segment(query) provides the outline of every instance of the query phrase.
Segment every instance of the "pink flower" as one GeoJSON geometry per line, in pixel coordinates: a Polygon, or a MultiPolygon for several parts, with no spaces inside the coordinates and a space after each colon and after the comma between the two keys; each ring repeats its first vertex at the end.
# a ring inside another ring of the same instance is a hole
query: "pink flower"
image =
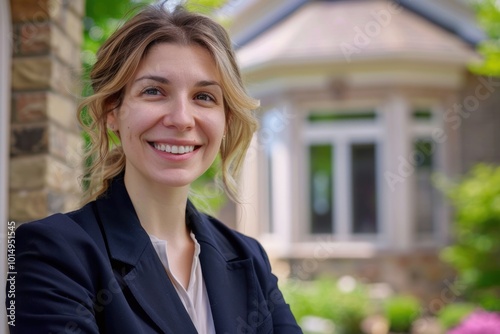
{"type": "Polygon", "coordinates": [[[498,313],[483,311],[477,311],[472,313],[467,317],[456,327],[446,333],[448,334],[500,334],[500,314],[498,313]]]}

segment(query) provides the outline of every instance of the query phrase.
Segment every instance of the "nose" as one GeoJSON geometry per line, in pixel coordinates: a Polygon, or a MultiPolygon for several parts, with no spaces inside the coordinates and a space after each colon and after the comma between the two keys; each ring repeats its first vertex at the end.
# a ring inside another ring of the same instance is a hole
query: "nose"
{"type": "Polygon", "coordinates": [[[175,129],[179,131],[184,131],[192,129],[195,125],[195,121],[193,113],[193,108],[187,99],[178,98],[172,103],[168,106],[168,110],[163,119],[163,125],[169,128],[175,129]]]}

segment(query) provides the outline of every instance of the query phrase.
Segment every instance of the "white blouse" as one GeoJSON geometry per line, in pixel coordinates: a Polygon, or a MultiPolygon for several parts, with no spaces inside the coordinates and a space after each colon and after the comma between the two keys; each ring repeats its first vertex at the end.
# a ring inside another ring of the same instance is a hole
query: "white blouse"
{"type": "Polygon", "coordinates": [[[150,234],[150,238],[154,247],[184,306],[197,330],[201,334],[215,334],[215,329],[211,310],[208,296],[205,285],[199,260],[200,246],[192,232],[190,237],[194,240],[195,248],[190,277],[187,289],[182,286],[170,269],[167,256],[167,242],[150,234]]]}

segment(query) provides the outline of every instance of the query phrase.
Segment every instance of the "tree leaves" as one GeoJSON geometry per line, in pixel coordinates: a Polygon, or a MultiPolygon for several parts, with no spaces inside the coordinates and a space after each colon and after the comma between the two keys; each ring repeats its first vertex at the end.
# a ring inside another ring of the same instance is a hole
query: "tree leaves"
{"type": "Polygon", "coordinates": [[[481,75],[494,76],[500,76],[500,2],[496,0],[477,0],[474,4],[477,13],[478,21],[481,26],[489,36],[489,39],[480,44],[478,48],[479,53],[484,56],[484,61],[480,64],[471,65],[471,70],[481,75]]]}
{"type": "Polygon", "coordinates": [[[500,168],[486,165],[477,165],[458,185],[449,189],[448,194],[456,210],[456,221],[454,225],[454,232],[455,240],[454,244],[444,249],[441,254],[442,259],[449,263],[458,271],[459,279],[467,288],[471,300],[479,302],[485,309],[500,310],[500,282],[498,278],[500,273],[500,168]],[[492,303],[490,297],[497,298],[497,303],[492,303]]]}

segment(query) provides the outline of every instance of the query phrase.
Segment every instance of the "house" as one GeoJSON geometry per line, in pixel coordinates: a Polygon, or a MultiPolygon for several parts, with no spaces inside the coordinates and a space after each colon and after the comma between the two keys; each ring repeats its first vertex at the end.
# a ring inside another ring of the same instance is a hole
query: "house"
{"type": "Polygon", "coordinates": [[[464,1],[409,1],[356,0],[320,1],[249,0],[230,2],[227,8],[232,23],[229,28],[237,49],[237,55],[250,93],[262,101],[258,114],[262,124],[248,155],[243,178],[243,203],[237,207],[239,229],[260,239],[281,273],[307,280],[322,274],[351,275],[372,282],[388,282],[396,291],[412,293],[423,298],[432,311],[459,297],[450,269],[439,261],[439,251],[451,241],[452,211],[433,181],[433,174],[455,179],[477,162],[500,163],[499,134],[495,129],[500,126],[500,78],[477,77],[468,70],[469,64],[480,60],[474,46],[485,38],[475,21],[474,14],[464,1]]]}
{"type": "MultiPolygon", "coordinates": [[[[5,277],[6,260],[7,222],[20,223],[40,218],[52,213],[76,208],[79,201],[80,189],[76,177],[81,175],[81,154],[82,142],[75,116],[79,92],[78,83],[80,76],[80,57],[83,29],[84,0],[0,0],[0,194],[1,243],[0,262],[0,276],[5,277]]],[[[0,332],[6,327],[6,315],[1,315],[0,332]]],[[[0,299],[4,301],[5,291],[2,287],[0,294],[0,299]]]]}

